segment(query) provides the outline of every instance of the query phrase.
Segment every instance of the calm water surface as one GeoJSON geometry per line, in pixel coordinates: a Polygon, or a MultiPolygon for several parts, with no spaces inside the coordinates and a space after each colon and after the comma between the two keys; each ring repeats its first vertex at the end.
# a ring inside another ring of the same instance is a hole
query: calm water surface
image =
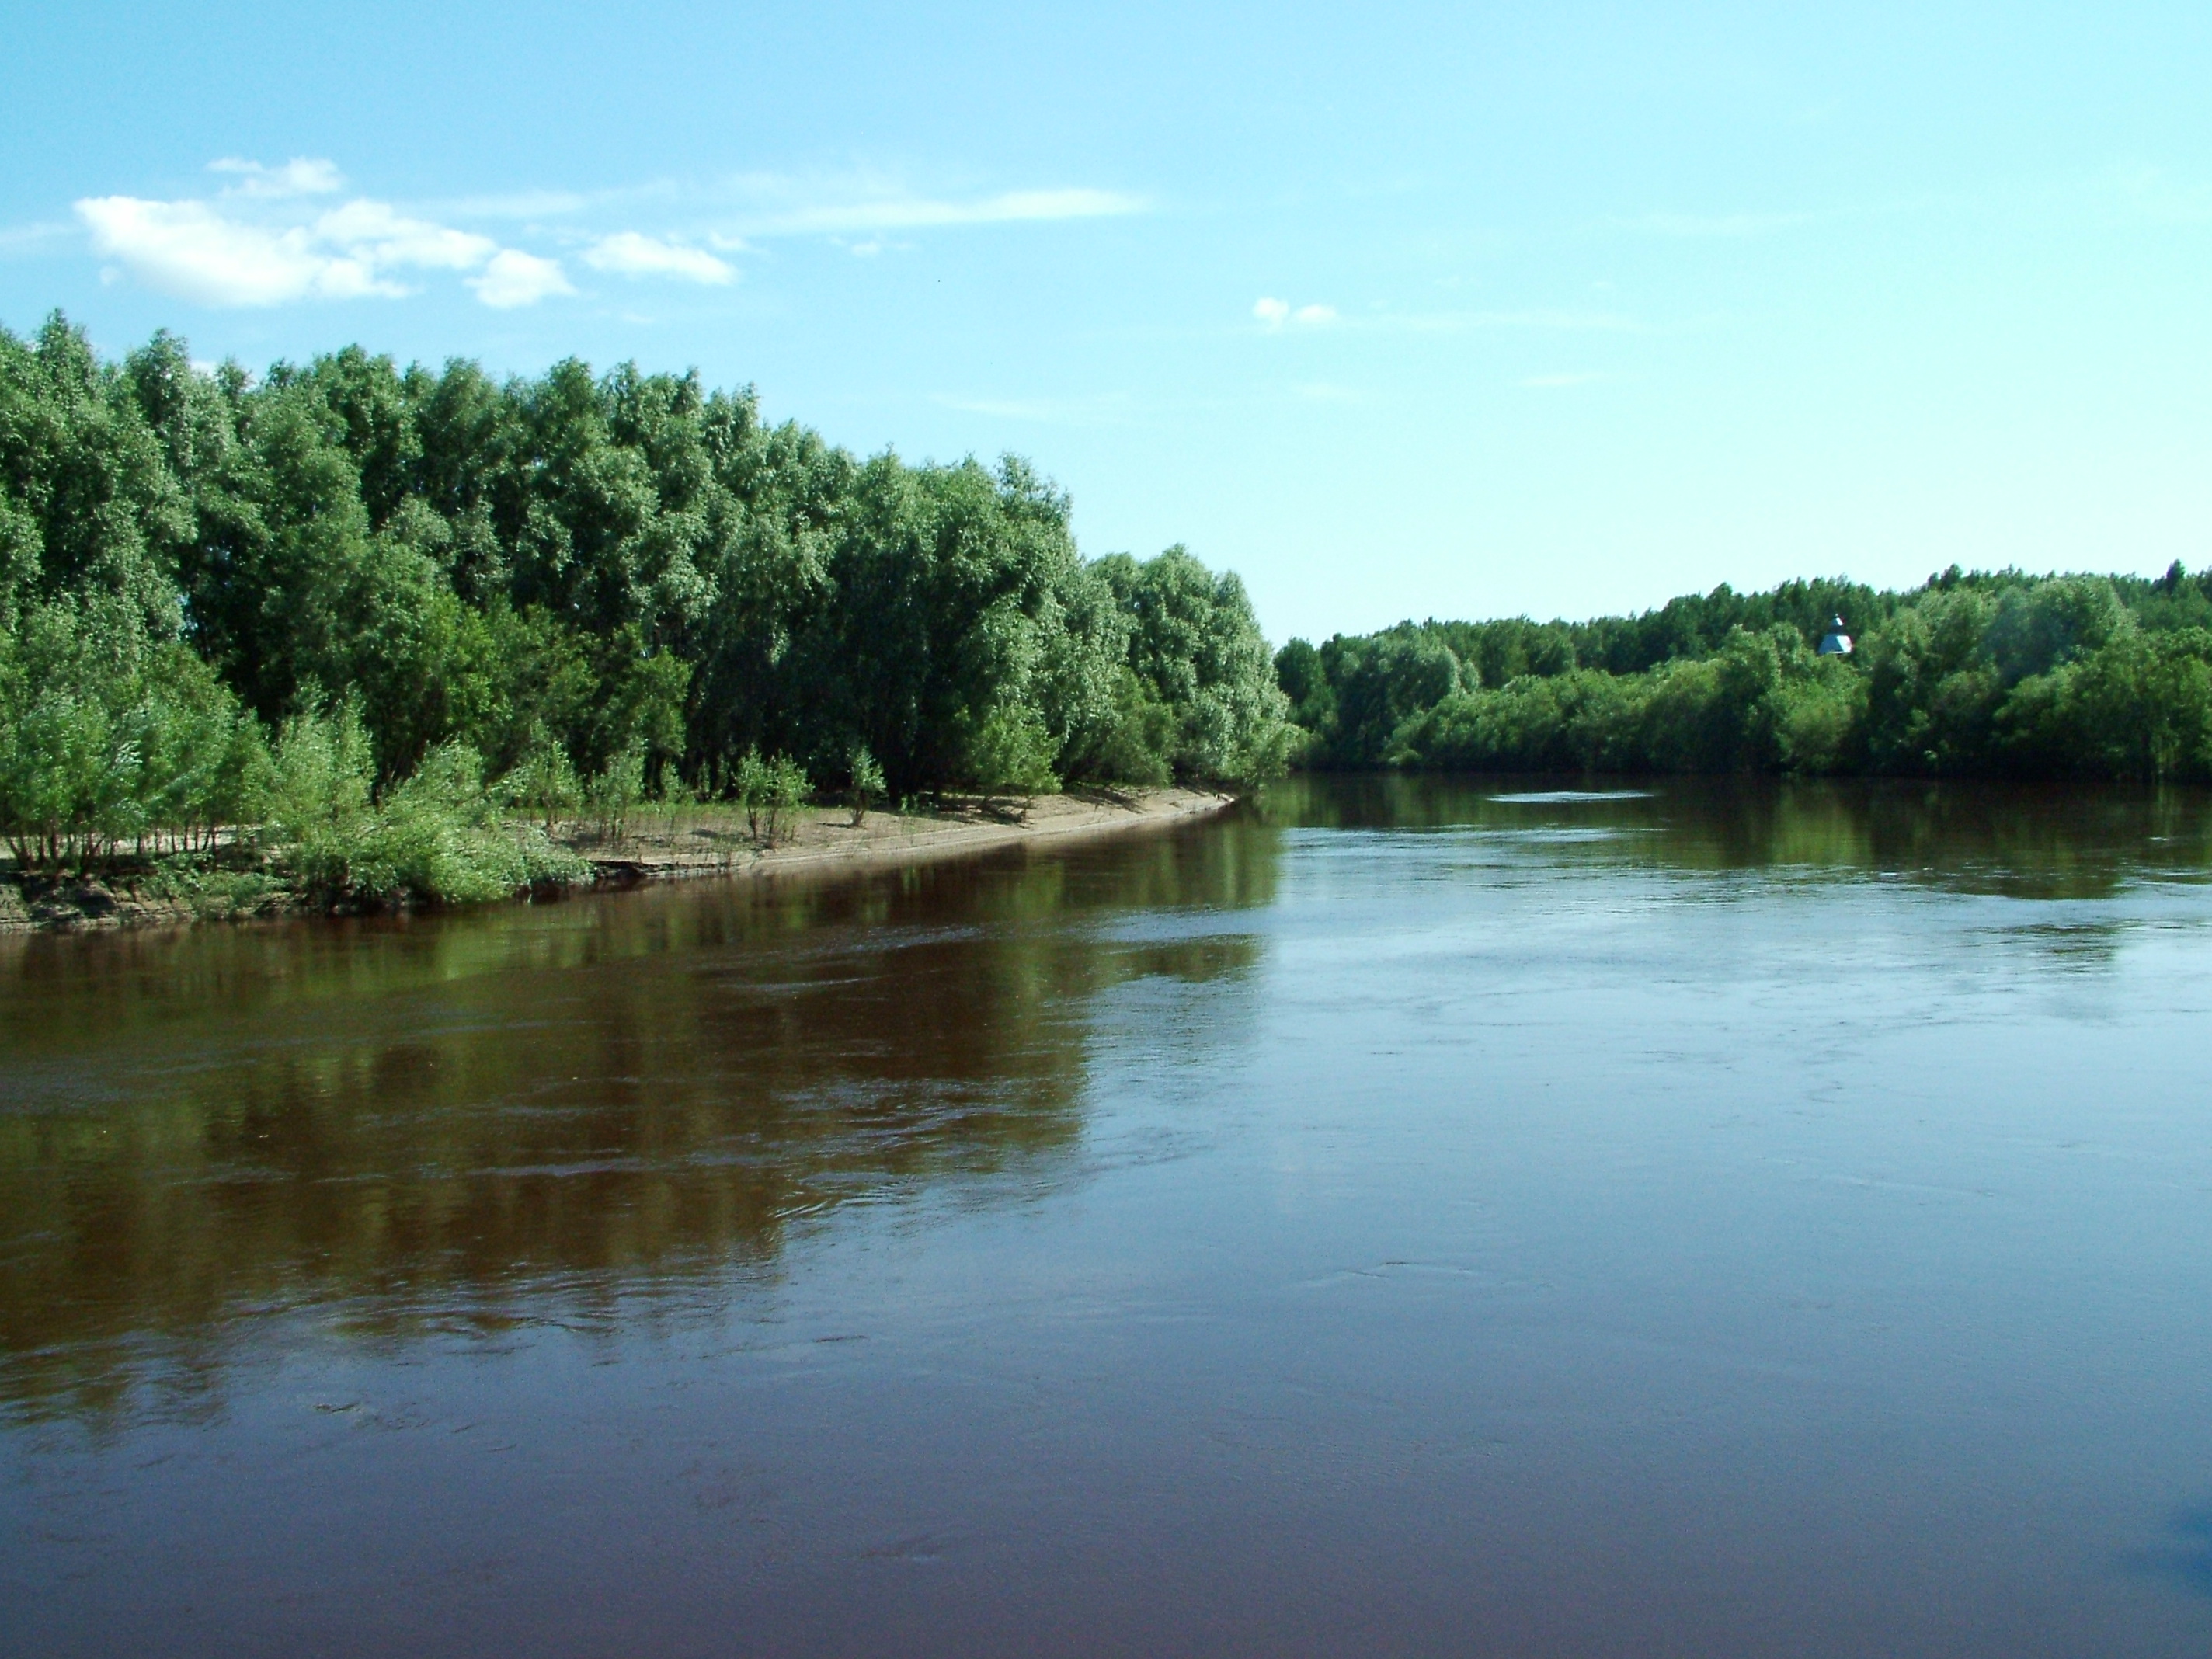
{"type": "Polygon", "coordinates": [[[0,1650],[13,1654],[897,1654],[2200,1655],[2212,1650],[2212,810],[2207,797],[1672,785],[1594,796],[1545,787],[1348,780],[1285,786],[1256,812],[1172,835],[836,884],[685,888],[430,920],[0,942],[0,1650]]]}

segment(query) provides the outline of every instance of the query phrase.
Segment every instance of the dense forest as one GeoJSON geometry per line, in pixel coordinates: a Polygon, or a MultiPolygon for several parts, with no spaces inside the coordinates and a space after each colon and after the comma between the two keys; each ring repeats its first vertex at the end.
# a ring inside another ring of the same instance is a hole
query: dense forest
{"type": "Polygon", "coordinates": [[[80,867],[121,850],[235,844],[241,825],[293,849],[306,880],[334,891],[410,888],[459,897],[511,890],[558,866],[556,851],[505,827],[585,796],[834,788],[860,778],[896,799],[952,790],[1039,793],[1073,781],[1240,781],[1279,770],[1293,733],[1244,589],[1176,547],[1152,559],[1082,557],[1069,532],[1069,501],[1020,461],[913,465],[888,453],[864,460],[795,424],[766,425],[751,391],[707,392],[696,378],[559,363],[539,377],[495,380],[471,362],[405,368],[357,348],[252,376],[234,363],[206,371],[167,333],[112,362],[58,314],[29,340],[0,331],[0,823],[22,869],[80,867]]]}
{"type": "Polygon", "coordinates": [[[950,791],[1034,795],[1073,783],[1251,782],[1285,767],[1565,772],[1794,772],[2212,781],[2212,573],[2139,578],[1947,571],[1903,593],[1836,580],[1688,596],[1639,616],[1578,622],[1427,622],[1268,651],[1241,584],[1175,547],[1148,561],[1079,553],[1065,497],[1018,459],[939,465],[855,456],[795,423],[764,424],[751,390],[707,392],[696,378],[559,363],[539,377],[495,380],[471,362],[404,368],[356,348],[252,376],[234,363],[204,370],[169,334],[110,362],[58,314],[27,341],[0,331],[0,823],[21,872],[280,848],[295,885],[324,895],[483,896],[578,873],[574,859],[524,822],[653,797],[793,802],[811,788],[923,799],[950,791]],[[1817,653],[1833,617],[1857,637],[1850,654],[1817,653]]]}
{"type": "Polygon", "coordinates": [[[1905,593],[1839,581],[1794,581],[1765,593],[1689,595],[1641,616],[1580,622],[1407,623],[1370,635],[1286,644],[1276,661],[1301,734],[1297,759],[1310,767],[1549,772],[1863,774],[2212,781],[2212,572],[2192,576],[2177,563],[2160,579],[1946,571],[1905,593]],[[1819,655],[1819,642],[1838,617],[1856,639],[1850,654],[1819,655]]]}

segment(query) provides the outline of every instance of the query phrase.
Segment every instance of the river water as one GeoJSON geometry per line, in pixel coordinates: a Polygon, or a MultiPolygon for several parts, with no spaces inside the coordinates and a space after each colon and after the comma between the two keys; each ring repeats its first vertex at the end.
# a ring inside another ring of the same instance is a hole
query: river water
{"type": "Polygon", "coordinates": [[[696,885],[452,916],[0,942],[0,1652],[30,1655],[864,1654],[2203,1655],[2212,1644],[2212,800],[2203,796],[1671,782],[1629,791],[1376,779],[1294,781],[1232,818],[1168,833],[841,882],[696,885]]]}

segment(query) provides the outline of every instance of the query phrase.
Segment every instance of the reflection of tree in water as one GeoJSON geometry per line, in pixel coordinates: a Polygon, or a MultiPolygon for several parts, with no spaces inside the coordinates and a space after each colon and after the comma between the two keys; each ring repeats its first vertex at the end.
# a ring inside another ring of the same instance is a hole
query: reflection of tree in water
{"type": "Polygon", "coordinates": [[[115,1407],[145,1375],[188,1376],[216,1364],[241,1315],[343,1302],[348,1323],[375,1332],[711,1290],[733,1271],[768,1271],[792,1226],[851,1199],[1020,1175],[1048,1180],[1080,1134],[1090,1012],[1100,990],[1146,975],[1204,981],[1248,970],[1257,943],[1218,931],[1145,944],[1101,943],[1097,923],[1134,905],[1216,908],[1265,902],[1272,879],[1265,838],[1237,832],[1157,836],[1062,859],[1004,860],[832,884],[703,887],[423,922],[40,941],[0,963],[11,982],[0,1021],[9,1054],[0,1083],[17,1107],[0,1118],[0,1394],[28,1410],[115,1407]]]}
{"type": "MultiPolygon", "coordinates": [[[[1634,793],[1563,799],[1559,778],[1369,776],[1294,779],[1270,789],[1263,812],[1277,825],[1364,829],[1470,830],[1531,839],[1547,862],[1626,863],[1689,872],[1797,868],[1808,872],[1887,873],[1954,890],[2033,898],[2100,898],[2144,878],[2202,879],[2212,872],[2212,795],[2201,789],[1884,781],[1674,778],[1637,781],[1634,793]]],[[[1586,783],[1598,793],[1620,790],[1618,781],[1586,783]]]]}

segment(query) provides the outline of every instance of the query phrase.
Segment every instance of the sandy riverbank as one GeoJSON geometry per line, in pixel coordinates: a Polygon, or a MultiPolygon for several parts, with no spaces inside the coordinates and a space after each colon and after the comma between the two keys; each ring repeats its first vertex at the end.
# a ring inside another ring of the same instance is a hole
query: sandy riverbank
{"type": "MultiPolygon", "coordinates": [[[[1164,788],[1112,792],[1092,790],[1035,799],[1023,812],[1013,804],[957,799],[926,813],[872,812],[856,827],[846,808],[810,807],[800,811],[788,838],[767,849],[750,837],[742,814],[724,805],[689,810],[675,818],[641,813],[621,839],[606,839],[588,823],[563,824],[556,837],[592,865],[595,884],[604,888],[685,878],[768,878],[787,873],[816,875],[900,867],[1012,847],[1061,844],[1074,838],[1158,829],[1223,811],[1235,798],[1207,791],[1164,788]]],[[[306,913],[299,896],[270,882],[215,877],[205,891],[191,895],[156,894],[131,879],[25,883],[0,870],[0,933],[179,925],[197,921],[238,921],[306,913]]]]}
{"type": "Polygon", "coordinates": [[[698,824],[636,825],[620,842],[605,842],[586,834],[559,837],[593,865],[603,884],[703,876],[768,877],[805,870],[892,868],[1009,847],[1062,842],[1072,838],[1158,828],[1223,811],[1235,798],[1197,790],[1164,788],[1121,792],[1087,791],[1035,799],[1023,812],[1004,803],[954,800],[929,813],[872,812],[856,827],[845,808],[808,808],[800,812],[792,836],[769,850],[756,845],[729,809],[717,809],[698,824]]]}

